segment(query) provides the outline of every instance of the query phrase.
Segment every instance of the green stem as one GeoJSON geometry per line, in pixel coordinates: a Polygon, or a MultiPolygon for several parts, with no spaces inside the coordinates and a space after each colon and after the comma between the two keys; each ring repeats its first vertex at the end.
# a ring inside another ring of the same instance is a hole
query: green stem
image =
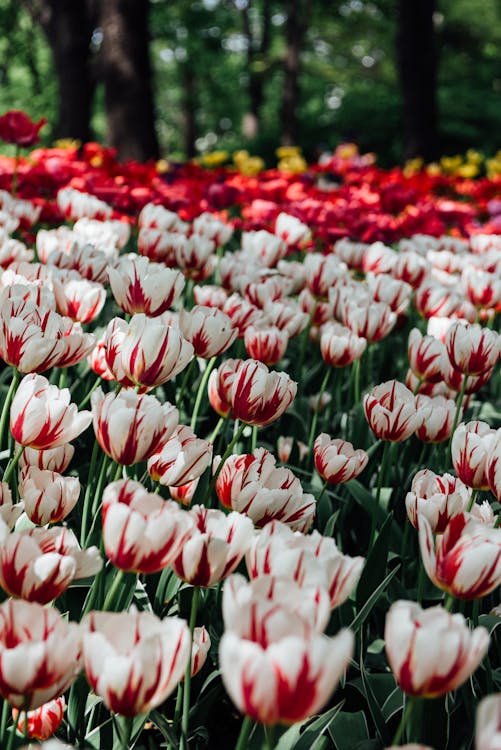
{"type": "Polygon", "coordinates": [[[183,697],[182,727],[181,744],[182,750],[188,750],[189,711],[190,707],[191,678],[192,660],[192,653],[193,635],[197,616],[200,593],[200,587],[196,586],[193,589],[189,626],[190,630],[190,652],[185,674],[183,697]]]}
{"type": "Polygon", "coordinates": [[[273,750],[274,746],[274,726],[264,726],[265,741],[264,746],[265,750],[273,750]]]}
{"type": "Polygon", "coordinates": [[[352,371],[354,391],[354,405],[360,404],[360,378],[361,362],[362,356],[354,361],[352,367],[352,371]]]}
{"type": "Polygon", "coordinates": [[[458,396],[457,397],[456,411],[455,414],[452,428],[449,443],[449,455],[451,455],[452,442],[454,434],[458,424],[462,405],[467,386],[468,376],[464,375],[462,386],[458,396]]]}
{"type": "Polygon", "coordinates": [[[466,512],[471,512],[472,508],[475,504],[479,489],[474,489],[472,493],[468,504],[466,508],[466,512]]]}
{"type": "Polygon", "coordinates": [[[309,437],[308,444],[308,455],[310,455],[312,451],[318,419],[319,412],[321,408],[321,401],[325,390],[329,380],[331,374],[332,368],[328,367],[324,376],[318,396],[318,400],[313,415],[309,437]]]}
{"type": "Polygon", "coordinates": [[[1,481],[7,483],[9,480],[18,463],[21,456],[24,451],[25,446],[21,445],[18,449],[14,456],[10,461],[5,471],[3,477],[1,481]]]}
{"type": "Polygon", "coordinates": [[[182,400],[187,387],[188,382],[196,362],[196,356],[190,362],[185,372],[179,393],[176,399],[176,406],[179,410],[182,404],[182,400]]]}
{"type": "Polygon", "coordinates": [[[243,721],[241,727],[240,733],[234,750],[248,750],[248,741],[250,733],[254,725],[253,720],[248,716],[246,716],[243,721]]]}
{"type": "Polygon", "coordinates": [[[0,728],[0,747],[4,747],[4,742],[6,729],[9,715],[11,710],[8,702],[4,698],[3,703],[0,728]]]}
{"type": "Polygon", "coordinates": [[[94,476],[99,448],[99,442],[95,439],[91,456],[87,484],[84,497],[83,505],[80,541],[82,548],[86,539],[88,521],[88,517],[92,484],[92,480],[94,476]]]}
{"type": "Polygon", "coordinates": [[[402,715],[401,720],[394,737],[392,744],[394,746],[398,746],[403,738],[405,730],[413,710],[414,706],[414,701],[412,697],[407,696],[405,706],[402,715]]]}
{"type": "Polygon", "coordinates": [[[211,481],[209,486],[209,490],[208,494],[210,494],[214,486],[226,460],[230,456],[234,446],[239,440],[242,435],[245,428],[246,424],[242,422],[239,426],[236,432],[231,441],[228,445],[216,470],[211,481]]]}
{"type": "Polygon", "coordinates": [[[478,626],[478,622],[480,607],[480,601],[479,599],[475,599],[472,604],[472,615],[471,619],[473,627],[475,628],[478,626]]]}
{"type": "Polygon", "coordinates": [[[445,597],[443,605],[445,610],[449,612],[451,612],[454,604],[455,602],[455,597],[451,594],[447,594],[445,597]]]}
{"type": "Polygon", "coordinates": [[[110,611],[115,602],[114,603],[115,596],[118,591],[123,579],[125,575],[125,571],[118,569],[106,596],[102,607],[102,611],[110,611]]]}
{"type": "Polygon", "coordinates": [[[62,390],[65,386],[67,377],[67,368],[62,368],[60,372],[58,384],[58,388],[62,390]]]}
{"type": "Polygon", "coordinates": [[[10,732],[7,747],[6,745],[6,750],[13,750],[16,733],[16,722],[13,722],[10,729],[10,732]]]}
{"type": "Polygon", "coordinates": [[[228,418],[229,417],[220,417],[220,418],[215,427],[212,433],[209,438],[209,442],[214,445],[214,442],[221,429],[226,422],[228,418]]]}
{"type": "Polygon", "coordinates": [[[421,606],[424,594],[424,589],[426,578],[426,573],[425,569],[423,565],[420,566],[418,579],[417,598],[417,602],[421,606]]]}
{"type": "Polygon", "coordinates": [[[13,373],[11,382],[3,404],[0,420],[0,449],[3,449],[4,435],[9,414],[10,406],[19,383],[20,378],[20,374],[17,369],[13,368],[13,373]]]}
{"type": "Polygon", "coordinates": [[[383,481],[385,477],[391,443],[390,441],[384,441],[383,446],[383,453],[379,472],[378,477],[377,489],[376,494],[376,505],[379,506],[380,504],[380,497],[383,484],[383,481]]]}
{"type": "Polygon", "coordinates": [[[320,493],[317,499],[317,508],[327,488],[328,484],[327,480],[326,482],[325,480],[324,483],[320,493]]]}
{"type": "Polygon", "coordinates": [[[102,378],[98,377],[95,381],[90,389],[82,400],[78,405],[78,410],[82,409],[88,402],[91,398],[93,392],[100,386],[102,382],[102,378]]]}
{"type": "Polygon", "coordinates": [[[120,738],[121,746],[122,750],[129,750],[130,746],[130,742],[132,734],[133,724],[133,717],[117,716],[118,722],[120,729],[120,738]]]}
{"type": "Polygon", "coordinates": [[[214,355],[208,362],[202,377],[197,393],[194,407],[190,424],[191,429],[195,431],[199,411],[202,399],[205,392],[208,379],[216,361],[216,357],[214,355]]]}

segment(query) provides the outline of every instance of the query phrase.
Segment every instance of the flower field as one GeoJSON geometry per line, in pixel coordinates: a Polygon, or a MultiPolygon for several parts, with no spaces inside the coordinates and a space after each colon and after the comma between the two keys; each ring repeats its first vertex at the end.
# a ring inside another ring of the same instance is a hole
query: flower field
{"type": "Polygon", "coordinates": [[[16,146],[15,157],[0,157],[0,462],[0,693],[3,698],[0,747],[9,750],[40,742],[46,747],[177,749],[377,750],[398,747],[444,750],[498,750],[501,746],[501,514],[501,389],[499,380],[501,287],[501,180],[493,160],[482,177],[465,168],[471,161],[384,171],[349,144],[309,167],[294,150],[283,154],[278,168],[265,170],[259,159],[240,153],[232,164],[119,164],[113,151],[95,144],[34,150],[40,127],[13,113],[0,121],[0,138],[16,146]]]}

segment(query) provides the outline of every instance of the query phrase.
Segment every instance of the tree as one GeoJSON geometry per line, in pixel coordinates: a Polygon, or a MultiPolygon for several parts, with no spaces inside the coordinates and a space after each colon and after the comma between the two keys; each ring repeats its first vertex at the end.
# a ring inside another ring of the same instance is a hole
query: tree
{"type": "Polygon", "coordinates": [[[406,158],[420,156],[427,161],[435,159],[438,154],[437,111],[436,95],[437,83],[437,66],[436,45],[433,22],[433,15],[435,7],[434,0],[399,0],[399,23],[397,37],[397,58],[403,102],[404,154],[406,158]]]}
{"type": "Polygon", "coordinates": [[[284,80],[282,94],[281,121],[281,137],[282,145],[292,145],[297,143],[298,131],[299,79],[301,49],[306,32],[306,24],[305,5],[302,0],[285,0],[286,23],[285,32],[284,80]]]}
{"type": "Polygon", "coordinates": [[[121,158],[141,161],[158,157],[159,151],[155,128],[152,83],[152,73],[149,55],[148,0],[98,0],[98,23],[103,36],[98,63],[99,79],[104,84],[108,137],[109,144],[117,148],[121,158]]]}

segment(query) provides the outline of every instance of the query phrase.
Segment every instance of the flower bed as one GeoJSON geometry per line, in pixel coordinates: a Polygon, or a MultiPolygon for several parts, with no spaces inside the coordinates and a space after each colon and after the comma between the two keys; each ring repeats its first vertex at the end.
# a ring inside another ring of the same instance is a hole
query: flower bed
{"type": "Polygon", "coordinates": [[[0,745],[10,750],[35,738],[84,747],[235,747],[373,749],[397,746],[461,749],[492,750],[499,745],[499,633],[501,456],[498,313],[501,305],[501,238],[496,210],[499,180],[381,170],[354,155],[297,174],[273,170],[250,176],[228,169],[180,165],[161,173],[157,165],[119,164],[111,151],[89,143],[81,149],[47,149],[1,162],[0,264],[1,450],[0,545],[0,693],[4,699],[0,745]]]}

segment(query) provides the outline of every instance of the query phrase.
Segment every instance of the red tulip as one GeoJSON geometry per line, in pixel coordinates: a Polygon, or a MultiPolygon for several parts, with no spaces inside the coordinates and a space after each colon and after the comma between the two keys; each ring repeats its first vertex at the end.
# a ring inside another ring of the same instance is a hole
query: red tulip
{"type": "Polygon", "coordinates": [[[47,118],[41,118],[37,123],[33,122],[25,112],[18,110],[11,110],[0,116],[0,139],[7,143],[14,144],[20,147],[29,147],[34,145],[40,141],[39,131],[47,122],[47,118]]]}

